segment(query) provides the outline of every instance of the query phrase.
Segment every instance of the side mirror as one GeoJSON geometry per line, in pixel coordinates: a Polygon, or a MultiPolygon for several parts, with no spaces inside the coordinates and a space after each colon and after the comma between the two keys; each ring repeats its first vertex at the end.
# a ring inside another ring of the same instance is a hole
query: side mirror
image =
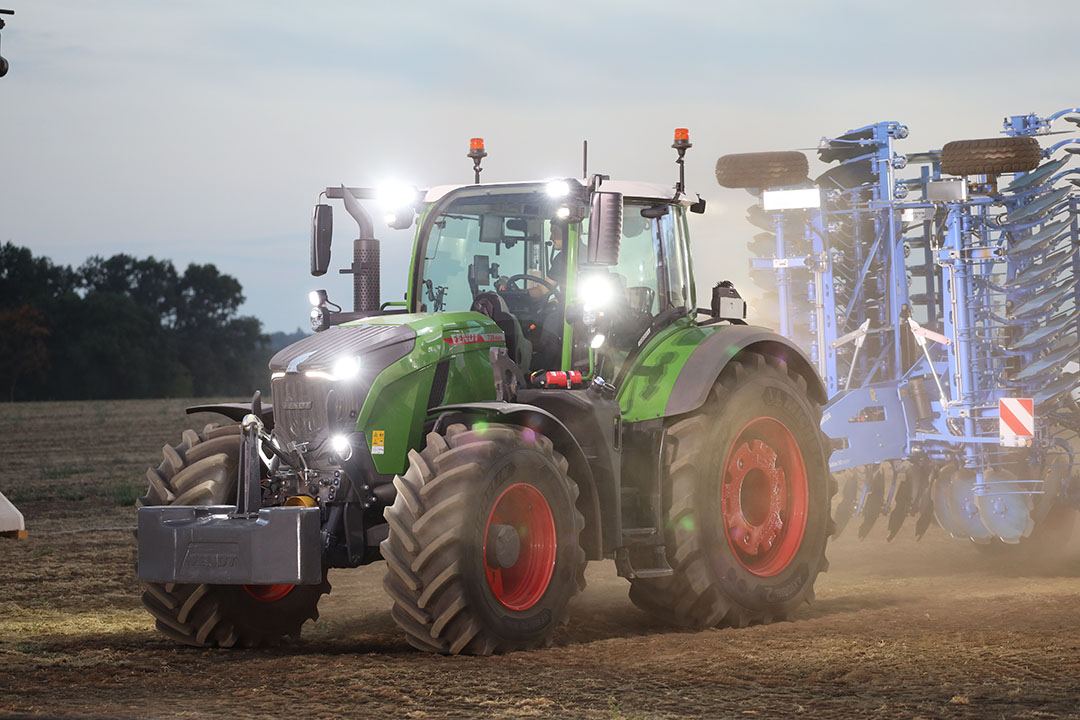
{"type": "Polygon", "coordinates": [[[310,260],[311,264],[310,275],[317,276],[325,275],[329,266],[331,249],[333,218],[332,207],[327,204],[317,204],[314,209],[312,223],[311,246],[310,260]]]}
{"type": "Polygon", "coordinates": [[[612,266],[618,264],[623,227],[623,197],[621,193],[597,191],[592,195],[587,258],[589,264],[612,266]]]}

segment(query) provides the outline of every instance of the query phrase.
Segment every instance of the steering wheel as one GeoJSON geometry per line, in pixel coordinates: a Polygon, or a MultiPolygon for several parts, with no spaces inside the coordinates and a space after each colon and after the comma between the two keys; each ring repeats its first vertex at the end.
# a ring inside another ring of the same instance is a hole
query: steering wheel
{"type": "Polygon", "coordinates": [[[512,287],[516,282],[524,280],[538,283],[547,287],[547,294],[541,299],[545,301],[552,295],[558,297],[559,293],[557,284],[547,278],[528,274],[516,274],[507,278],[504,288],[515,289],[523,292],[524,288],[516,288],[512,287]]]}

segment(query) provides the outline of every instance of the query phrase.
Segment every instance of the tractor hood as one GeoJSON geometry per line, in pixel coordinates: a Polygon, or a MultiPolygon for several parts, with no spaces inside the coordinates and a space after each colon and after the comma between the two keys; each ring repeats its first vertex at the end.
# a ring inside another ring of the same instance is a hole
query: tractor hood
{"type": "Polygon", "coordinates": [[[362,325],[334,327],[306,338],[279,351],[270,361],[271,385],[274,401],[275,432],[283,442],[306,442],[320,448],[331,434],[350,431],[376,379],[383,370],[410,354],[415,346],[416,331],[407,325],[362,325]]]}
{"type": "Polygon", "coordinates": [[[336,367],[343,358],[360,358],[359,366],[362,374],[365,367],[381,369],[411,352],[417,333],[408,325],[381,325],[361,324],[351,326],[333,327],[292,344],[281,350],[272,357],[269,366],[272,373],[294,373],[333,376],[336,367]]]}
{"type": "Polygon", "coordinates": [[[375,461],[381,472],[403,472],[406,450],[419,442],[420,427],[429,407],[444,400],[491,399],[494,394],[488,348],[505,343],[505,338],[497,323],[476,311],[390,315],[367,318],[354,324],[329,328],[280,350],[270,361],[275,434],[284,443],[307,443],[317,451],[335,434],[363,433],[369,448],[376,445],[371,432],[384,432],[386,446],[377,450],[375,461]]]}

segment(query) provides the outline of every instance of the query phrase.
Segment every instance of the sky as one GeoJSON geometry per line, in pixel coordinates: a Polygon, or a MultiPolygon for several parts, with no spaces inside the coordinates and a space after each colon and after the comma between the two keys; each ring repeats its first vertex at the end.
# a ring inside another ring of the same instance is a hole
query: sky
{"type": "MultiPolygon", "coordinates": [[[[787,0],[766,2],[605,0],[531,3],[321,1],[317,3],[189,0],[0,0],[0,6],[17,11],[0,34],[0,52],[12,66],[0,83],[0,243],[10,241],[65,265],[117,253],[171,259],[181,271],[189,262],[212,263],[241,280],[247,300],[241,311],[259,317],[267,332],[307,327],[307,290],[323,286],[345,306],[351,302],[351,279],[335,272],[348,262],[356,225],[337,207],[332,273],[317,279],[308,274],[311,208],[327,185],[371,186],[393,181],[425,186],[471,182],[468,138],[485,137],[488,154],[482,179],[491,182],[580,174],[582,139],[589,140],[589,169],[620,179],[673,183],[677,176],[670,144],[674,127],[689,127],[694,146],[687,154],[687,186],[709,201],[707,214],[690,216],[699,305],[715,281],[732,278],[751,298],[745,243],[758,231],[742,219],[751,196],[715,184],[714,163],[722,154],[814,147],[820,137],[888,119],[911,128],[900,152],[928,151],[952,140],[996,136],[1004,115],[1051,112],[1080,105],[1074,35],[1080,13],[1077,0],[1040,0],[1036,14],[1013,2],[959,0],[903,3],[787,0]]],[[[379,226],[384,300],[403,297],[411,249],[411,234],[379,226]]]]}

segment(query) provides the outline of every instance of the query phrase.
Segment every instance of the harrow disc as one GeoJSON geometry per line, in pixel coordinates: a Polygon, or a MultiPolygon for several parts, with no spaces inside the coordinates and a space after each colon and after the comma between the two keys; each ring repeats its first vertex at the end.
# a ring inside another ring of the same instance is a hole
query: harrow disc
{"type": "Polygon", "coordinates": [[[917,517],[915,528],[915,533],[916,539],[921,539],[935,519],[935,508],[932,490],[934,486],[934,479],[931,477],[927,477],[920,493],[916,495],[914,502],[914,506],[917,517]]]}
{"type": "Polygon", "coordinates": [[[1041,263],[1031,265],[1012,279],[1009,283],[1010,287],[1022,289],[1031,286],[1037,286],[1044,283],[1054,283],[1060,273],[1071,268],[1072,248],[1063,247],[1046,256],[1041,263]]]}
{"type": "Polygon", "coordinates": [[[1064,373],[1054,381],[1040,387],[1034,394],[1034,398],[1037,405],[1042,405],[1051,401],[1067,392],[1075,390],[1080,384],[1080,376],[1076,373],[1064,373]]]}
{"type": "Polygon", "coordinates": [[[1007,225],[1022,222],[1033,222],[1037,218],[1044,220],[1060,211],[1056,206],[1068,197],[1072,189],[1066,186],[1054,190],[1011,212],[1006,217],[1007,225]]]}
{"type": "Polygon", "coordinates": [[[979,511],[974,499],[975,473],[969,470],[958,470],[950,468],[942,471],[933,488],[933,495],[935,514],[939,524],[954,537],[966,537],[979,544],[988,543],[994,536],[979,517],[979,511]]]}
{"type": "Polygon", "coordinates": [[[1004,188],[1006,192],[1016,192],[1029,187],[1034,187],[1041,183],[1049,176],[1055,173],[1059,170],[1068,162],[1068,158],[1062,158],[1044,164],[1032,172],[1017,178],[1004,188]]]}
{"type": "Polygon", "coordinates": [[[1043,461],[1040,471],[1042,481],[1041,494],[1034,496],[1032,514],[1034,522],[1040,523],[1048,516],[1060,497],[1071,467],[1071,460],[1069,455],[1062,447],[1054,446],[1049,449],[1043,461]]]}
{"type": "Polygon", "coordinates": [[[1025,381],[1038,376],[1054,377],[1058,374],[1054,371],[1060,366],[1064,365],[1066,361],[1075,356],[1080,345],[1071,339],[1066,342],[1062,342],[1059,347],[1046,355],[1034,361],[1015,375],[1016,380],[1025,381]]]}
{"type": "Polygon", "coordinates": [[[892,509],[889,515],[887,540],[891,541],[899,532],[908,517],[917,513],[920,506],[920,501],[925,492],[928,478],[924,469],[910,462],[905,462],[898,468],[892,509]]]}
{"type": "Polygon", "coordinates": [[[1044,322],[1010,344],[1013,349],[1022,350],[1042,344],[1054,336],[1066,330],[1077,318],[1078,311],[1074,309],[1044,322]]]}
{"type": "Polygon", "coordinates": [[[895,474],[890,463],[882,463],[875,468],[867,467],[862,475],[866,486],[862,493],[863,500],[861,509],[862,521],[858,533],[859,539],[865,539],[883,513],[885,498],[886,472],[895,474]]]}
{"type": "Polygon", "coordinates": [[[1039,249],[1048,244],[1057,240],[1061,233],[1065,231],[1072,222],[1068,219],[1044,225],[1040,230],[1005,250],[1007,256],[1022,255],[1034,250],[1039,249]]]}
{"type": "Polygon", "coordinates": [[[762,232],[756,234],[751,241],[747,241],[746,248],[756,257],[765,257],[775,255],[776,251],[776,241],[775,234],[771,232],[762,232]]]}
{"type": "Polygon", "coordinates": [[[833,537],[838,537],[856,512],[857,506],[859,486],[859,469],[844,471],[836,477],[840,486],[840,499],[833,516],[835,525],[833,537]]]}
{"type": "Polygon", "coordinates": [[[1075,288],[1066,284],[1052,288],[1038,295],[1032,297],[1009,312],[1010,318],[1019,319],[1029,316],[1035,316],[1051,311],[1060,303],[1066,300],[1075,292],[1075,288]]]}
{"type": "Polygon", "coordinates": [[[1030,495],[1024,494],[1025,484],[1017,482],[1016,475],[1006,470],[997,469],[987,471],[984,477],[989,493],[973,496],[978,518],[988,531],[1007,544],[1017,544],[1022,538],[1029,537],[1035,525],[1032,515],[1032,504],[1030,495]]]}

